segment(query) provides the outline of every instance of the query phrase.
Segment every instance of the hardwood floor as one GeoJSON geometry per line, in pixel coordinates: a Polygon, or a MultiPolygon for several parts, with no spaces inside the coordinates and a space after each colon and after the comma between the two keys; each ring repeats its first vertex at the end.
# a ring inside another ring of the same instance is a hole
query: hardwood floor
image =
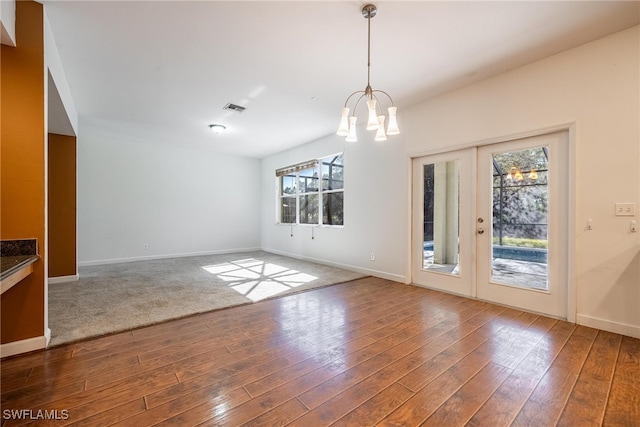
{"type": "Polygon", "coordinates": [[[609,333],[503,307],[375,278],[368,278],[246,306],[222,310],[1,361],[1,395],[3,426],[28,424],[28,420],[9,419],[12,410],[30,410],[31,417],[44,416],[40,409],[61,419],[47,425],[106,425],[139,426],[152,425],[255,426],[278,425],[305,426],[461,426],[640,426],[640,340],[609,333]]]}

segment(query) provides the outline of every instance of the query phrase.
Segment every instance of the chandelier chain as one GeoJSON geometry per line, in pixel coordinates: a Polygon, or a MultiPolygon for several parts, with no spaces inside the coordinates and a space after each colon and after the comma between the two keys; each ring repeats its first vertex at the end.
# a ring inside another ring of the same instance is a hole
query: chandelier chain
{"type": "Polygon", "coordinates": [[[370,58],[371,32],[371,10],[367,9],[368,32],[367,36],[368,40],[367,65],[367,87],[365,90],[366,94],[369,95],[370,100],[372,96],[372,89],[370,83],[370,72],[371,62],[370,58]]]}

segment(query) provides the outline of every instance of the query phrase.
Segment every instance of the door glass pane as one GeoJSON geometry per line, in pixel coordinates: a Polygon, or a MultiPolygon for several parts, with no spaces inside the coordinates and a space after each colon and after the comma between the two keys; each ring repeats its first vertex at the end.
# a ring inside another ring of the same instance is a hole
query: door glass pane
{"type": "Polygon", "coordinates": [[[547,246],[548,220],[548,147],[542,147],[514,152],[505,152],[493,155],[493,213],[492,282],[539,290],[548,290],[547,246]]]}
{"type": "Polygon", "coordinates": [[[459,161],[450,161],[424,165],[423,173],[424,179],[423,250],[423,269],[433,271],[455,275],[459,275],[459,161]]]}

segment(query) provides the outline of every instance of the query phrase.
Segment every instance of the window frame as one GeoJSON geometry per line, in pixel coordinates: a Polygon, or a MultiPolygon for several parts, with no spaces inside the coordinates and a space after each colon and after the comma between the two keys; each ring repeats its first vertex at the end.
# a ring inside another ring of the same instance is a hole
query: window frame
{"type": "Polygon", "coordinates": [[[344,206],[342,212],[342,224],[334,224],[324,223],[324,214],[325,198],[330,196],[331,194],[342,193],[342,199],[344,204],[344,172],[341,181],[341,188],[337,189],[331,189],[325,188],[325,180],[322,174],[323,170],[323,165],[328,164],[332,167],[338,166],[342,167],[344,171],[344,152],[339,152],[334,154],[315,159],[281,168],[276,170],[276,225],[293,226],[306,226],[323,227],[344,228],[344,206]],[[303,203],[303,199],[311,196],[317,196],[317,205],[316,212],[317,222],[309,223],[301,222],[301,210],[303,203]],[[283,199],[292,199],[295,203],[295,222],[283,222],[283,199]],[[294,191],[289,193],[284,193],[282,186],[284,177],[291,177],[294,181],[294,191]],[[316,189],[308,191],[311,186],[304,185],[304,192],[301,188],[301,180],[309,181],[309,178],[316,179],[316,189]],[[333,165],[325,162],[329,159],[333,159],[342,156],[342,164],[338,165],[333,165]],[[311,175],[302,175],[303,172],[312,170],[311,175]]]}

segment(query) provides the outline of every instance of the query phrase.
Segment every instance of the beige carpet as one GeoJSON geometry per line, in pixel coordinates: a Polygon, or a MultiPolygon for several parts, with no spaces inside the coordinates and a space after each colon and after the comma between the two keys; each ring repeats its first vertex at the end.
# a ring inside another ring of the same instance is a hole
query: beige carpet
{"type": "Polygon", "coordinates": [[[76,282],[49,285],[49,326],[52,332],[51,346],[148,325],[197,313],[254,302],[270,298],[356,279],[365,276],[359,273],[277,255],[262,251],[123,263],[79,268],[80,279],[76,282]]]}

